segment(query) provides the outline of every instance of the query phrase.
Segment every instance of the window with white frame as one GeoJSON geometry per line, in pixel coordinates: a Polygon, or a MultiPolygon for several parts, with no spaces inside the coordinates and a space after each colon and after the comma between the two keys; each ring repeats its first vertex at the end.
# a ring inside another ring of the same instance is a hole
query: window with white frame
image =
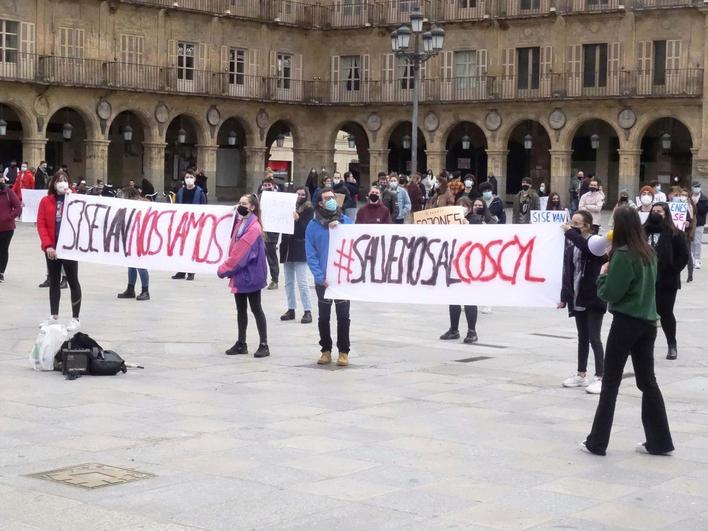
{"type": "Polygon", "coordinates": [[[538,89],[540,84],[540,47],[529,47],[527,48],[517,48],[517,87],[519,90],[538,89]]]}
{"type": "Polygon", "coordinates": [[[290,54],[277,53],[276,70],[277,88],[282,89],[291,89],[293,60],[293,56],[290,54]]]}
{"type": "Polygon", "coordinates": [[[194,80],[195,60],[195,54],[197,45],[195,43],[178,41],[177,46],[177,79],[190,81],[194,80]]]}
{"type": "Polygon", "coordinates": [[[18,45],[18,34],[19,26],[18,22],[6,20],[0,20],[0,62],[5,63],[17,63],[18,45]]]}
{"type": "Polygon", "coordinates": [[[244,85],[245,83],[246,55],[247,51],[245,49],[235,48],[230,48],[229,53],[229,84],[244,85]]]}
{"type": "Polygon", "coordinates": [[[347,91],[359,91],[361,87],[361,82],[362,78],[361,73],[361,56],[341,56],[341,79],[344,83],[344,86],[347,91]]]}
{"type": "Polygon", "coordinates": [[[454,76],[458,88],[466,88],[474,85],[478,74],[477,52],[473,50],[469,50],[465,51],[458,51],[454,52],[454,76]]]}
{"type": "Polygon", "coordinates": [[[137,64],[141,65],[144,64],[144,36],[123,34],[120,39],[120,58],[122,63],[137,64]]]}
{"type": "Polygon", "coordinates": [[[408,59],[402,57],[398,59],[398,78],[400,82],[400,85],[403,90],[412,90],[415,85],[415,81],[413,65],[408,59]]]}
{"type": "Polygon", "coordinates": [[[58,51],[58,56],[61,57],[76,59],[80,59],[84,58],[84,37],[85,33],[83,29],[64,27],[57,28],[59,32],[58,51]]]}
{"type": "Polygon", "coordinates": [[[608,46],[605,42],[601,44],[589,44],[583,45],[583,88],[598,88],[607,86],[608,70],[608,46]]]}

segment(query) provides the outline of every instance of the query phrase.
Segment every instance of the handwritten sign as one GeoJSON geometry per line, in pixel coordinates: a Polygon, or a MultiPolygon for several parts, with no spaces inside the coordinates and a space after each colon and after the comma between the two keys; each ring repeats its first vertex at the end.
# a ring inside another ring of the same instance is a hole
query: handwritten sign
{"type": "Polygon", "coordinates": [[[688,222],[688,204],[679,202],[672,202],[668,203],[671,213],[673,221],[677,229],[684,231],[688,222]]]}
{"type": "Polygon", "coordinates": [[[234,219],[233,207],[158,203],[93,196],[70,194],[65,200],[63,216],[58,239],[57,252],[59,258],[126,267],[146,268],[152,270],[183,271],[199,273],[216,273],[217,267],[227,258],[234,219]]]}
{"type": "Polygon", "coordinates": [[[540,209],[545,211],[546,209],[547,211],[548,200],[549,202],[549,196],[542,196],[544,197],[539,197],[539,201],[540,209]]]}
{"type": "Polygon", "coordinates": [[[568,223],[570,219],[568,211],[564,209],[564,210],[549,211],[547,210],[535,210],[531,211],[531,216],[530,220],[531,224],[559,224],[568,223]]]}
{"type": "Polygon", "coordinates": [[[47,190],[22,189],[22,198],[23,208],[21,217],[21,221],[24,222],[35,223],[37,220],[38,206],[41,199],[47,195],[47,190]]]}
{"type": "Polygon", "coordinates": [[[286,234],[294,234],[294,222],[293,213],[296,209],[297,193],[291,193],[264,191],[261,196],[261,206],[263,230],[267,232],[286,234]]]}
{"type": "Polygon", "coordinates": [[[464,219],[464,209],[460,206],[451,206],[447,207],[444,207],[429,209],[417,212],[413,214],[415,224],[462,224],[464,219]]]}
{"type": "Polygon", "coordinates": [[[425,225],[340,225],[330,231],[330,242],[326,278],[329,286],[325,297],[330,298],[390,303],[427,304],[454,304],[540,307],[555,307],[561,287],[564,240],[563,233],[555,224],[535,225],[457,225],[453,226],[425,225]]]}

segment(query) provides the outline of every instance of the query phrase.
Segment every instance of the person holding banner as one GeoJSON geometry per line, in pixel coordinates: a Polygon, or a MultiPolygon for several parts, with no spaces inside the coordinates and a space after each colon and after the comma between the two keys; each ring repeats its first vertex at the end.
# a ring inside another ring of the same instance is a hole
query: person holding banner
{"type": "Polygon", "coordinates": [[[608,303],[613,319],[606,345],[603,382],[591,432],[581,444],[581,449],[596,455],[605,455],[610,436],[618,392],[627,358],[631,355],[637,386],[642,391],[642,421],[647,442],[637,446],[638,451],[656,455],[669,455],[674,449],[663,398],[655,377],[653,352],[656,335],[656,322],[657,316],[655,294],[657,260],[644,235],[637,212],[629,207],[620,207],[615,213],[615,225],[609,262],[602,266],[598,280],[598,295],[608,303]]]}
{"type": "Polygon", "coordinates": [[[38,209],[37,228],[40,238],[42,250],[45,254],[49,278],[50,318],[45,323],[50,324],[57,324],[61,292],[62,268],[66,276],[70,290],[70,295],[72,310],[72,320],[67,328],[71,331],[77,331],[80,327],[79,319],[82,296],[82,292],[78,277],[78,261],[57,258],[56,247],[64,214],[63,209],[65,197],[70,192],[68,179],[66,174],[60,171],[54,174],[48,185],[48,195],[41,200],[38,209]]]}
{"type": "Polygon", "coordinates": [[[679,186],[673,187],[669,196],[672,203],[670,206],[673,218],[674,207],[681,210],[685,209],[686,215],[686,219],[683,224],[679,223],[674,219],[674,223],[676,224],[678,229],[683,231],[686,235],[689,248],[687,270],[687,283],[693,282],[694,260],[690,248],[691,243],[694,238],[697,224],[695,212],[695,206],[692,202],[688,200],[688,192],[679,186]]]}
{"type": "Polygon", "coordinates": [[[362,207],[357,211],[356,220],[356,224],[388,224],[392,223],[390,212],[388,208],[381,202],[381,190],[376,186],[372,186],[369,191],[367,204],[362,207]]]}
{"type": "Polygon", "coordinates": [[[267,339],[267,322],[261,303],[261,291],[266,285],[267,265],[263,232],[260,221],[260,210],[257,195],[251,194],[242,196],[237,207],[238,219],[233,229],[228,258],[218,268],[217,275],[221,278],[230,278],[229,286],[235,298],[237,313],[238,337],[237,342],[224,353],[228,355],[248,354],[248,350],[246,341],[248,320],[247,312],[249,306],[255,319],[259,336],[259,346],[254,354],[254,358],[263,358],[270,355],[267,339]]]}
{"type": "MultiPolygon", "coordinates": [[[[145,301],[150,300],[149,287],[149,273],[147,269],[130,267],[128,269],[128,284],[125,291],[117,295],[117,299],[135,299],[138,301],[145,301]],[[139,275],[141,282],[141,293],[136,296],[135,286],[139,275]]],[[[129,185],[122,190],[124,199],[133,200],[139,200],[148,201],[140,195],[140,190],[133,185],[129,185]]]]}
{"type": "Polygon", "coordinates": [[[602,323],[607,307],[606,303],[598,297],[596,284],[602,266],[607,260],[606,255],[599,257],[592,253],[588,246],[588,240],[593,234],[593,217],[588,211],[577,210],[571,218],[571,223],[562,225],[567,243],[564,254],[563,277],[559,308],[568,308],[569,316],[575,319],[578,336],[577,359],[577,374],[563,381],[563,387],[585,387],[588,394],[600,394],[602,385],[604,351],[601,335],[602,323]],[[595,377],[591,383],[587,376],[587,366],[590,346],[592,346],[595,365],[595,377]]]}
{"type": "Polygon", "coordinates": [[[540,210],[540,199],[536,192],[532,189],[532,181],[529,177],[522,178],[521,192],[520,190],[514,199],[512,213],[512,223],[517,224],[529,224],[531,221],[531,211],[540,210]]]}
{"type": "MultiPolygon", "coordinates": [[[[184,186],[180,187],[176,194],[176,203],[183,204],[207,204],[207,198],[205,193],[200,187],[196,185],[196,177],[189,171],[185,173],[184,180],[184,186]]],[[[178,272],[170,278],[175,279],[185,279],[189,281],[193,281],[195,277],[194,273],[178,272]]]]}
{"type": "Polygon", "coordinates": [[[309,200],[309,193],[306,187],[298,187],[296,191],[297,195],[296,209],[293,213],[294,223],[294,234],[282,234],[280,248],[280,261],[284,264],[285,288],[288,306],[288,310],[281,317],[282,321],[294,320],[296,307],[295,282],[297,284],[304,311],[301,323],[308,324],[312,322],[310,294],[309,295],[307,272],[307,259],[305,249],[305,233],[307,226],[314,216],[314,210],[309,200]]]}
{"type": "Polygon", "coordinates": [[[667,360],[677,360],[676,320],[674,314],[674,308],[677,292],[681,287],[680,274],[687,265],[689,258],[688,243],[684,233],[676,228],[668,204],[664,202],[659,202],[654,204],[644,227],[646,237],[650,246],[656,251],[657,259],[656,294],[656,308],[661,320],[661,326],[665,334],[668,346],[667,360]]]}
{"type": "Polygon", "coordinates": [[[495,195],[491,182],[486,182],[479,185],[479,190],[490,214],[496,218],[498,224],[506,224],[506,214],[503,202],[499,197],[495,195]]]}
{"type": "Polygon", "coordinates": [[[691,249],[694,260],[695,269],[700,269],[702,266],[701,257],[702,259],[702,245],[705,223],[706,225],[706,216],[708,213],[708,198],[701,190],[701,182],[695,181],[692,186],[691,202],[694,204],[696,213],[696,230],[694,238],[691,242],[691,249]]]}
{"type": "Polygon", "coordinates": [[[13,191],[6,183],[5,177],[0,176],[0,283],[4,281],[4,276],[9,259],[9,248],[16,226],[15,219],[21,215],[22,209],[21,203],[13,191]]]}
{"type": "Polygon", "coordinates": [[[349,334],[350,328],[350,301],[326,299],[325,293],[328,286],[326,277],[330,235],[330,229],[334,228],[341,223],[350,225],[353,221],[343,214],[337,203],[334,192],[331,188],[323,188],[320,195],[320,200],[316,207],[315,218],[311,220],[307,227],[305,237],[305,245],[308,264],[315,280],[318,303],[318,326],[320,338],[321,355],[317,363],[323,366],[332,362],[331,352],[333,345],[330,323],[332,306],[334,303],[337,319],[337,347],[339,352],[337,366],[347,366],[349,362],[350,340],[349,334]]]}
{"type": "MultiPolygon", "coordinates": [[[[271,277],[271,281],[268,286],[268,290],[274,290],[278,288],[279,276],[280,268],[277,253],[280,234],[276,232],[264,232],[265,247],[268,266],[271,277]]],[[[258,194],[259,202],[262,192],[273,192],[278,190],[272,177],[272,173],[267,172],[261,184],[258,194]]]]}

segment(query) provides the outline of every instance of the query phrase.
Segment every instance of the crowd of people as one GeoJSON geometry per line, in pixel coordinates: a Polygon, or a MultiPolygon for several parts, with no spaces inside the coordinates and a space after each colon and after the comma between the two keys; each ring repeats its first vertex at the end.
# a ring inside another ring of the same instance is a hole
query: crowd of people
{"type": "MultiPolygon", "coordinates": [[[[667,339],[669,361],[678,357],[675,305],[683,270],[688,267],[688,282],[692,281],[694,271],[701,268],[701,250],[708,200],[696,181],[690,191],[677,185],[664,194],[658,182],[642,187],[635,203],[627,190],[620,191],[608,224],[613,230],[610,252],[596,255],[589,245],[591,237],[602,232],[602,215],[607,199],[599,178],[579,172],[570,193],[570,204],[564,209],[560,194],[524,178],[511,206],[511,223],[531,223],[531,213],[544,207],[549,210],[567,210],[569,220],[561,226],[566,238],[559,308],[567,308],[577,327],[577,373],[562,382],[563,387],[583,387],[590,394],[601,394],[593,428],[582,448],[603,456],[607,446],[617,392],[627,357],[632,356],[638,385],[644,394],[645,451],[664,454],[673,450],[664,405],[654,376],[653,357],[657,319],[667,339]],[[668,202],[686,203],[686,222],[677,227],[668,202]],[[604,347],[600,333],[606,311],[613,313],[610,335],[604,347]],[[589,377],[587,369],[590,347],[594,357],[594,377],[589,377]]],[[[492,176],[480,183],[473,174],[427,172],[424,176],[381,172],[365,192],[351,172],[318,173],[312,170],[303,186],[295,187],[291,181],[280,186],[268,170],[255,193],[243,195],[236,206],[236,218],[227,259],[219,267],[217,276],[229,279],[229,286],[235,298],[237,318],[237,341],[225,354],[247,354],[248,310],[255,319],[259,343],[253,355],[257,358],[269,356],[267,321],[261,302],[262,289],[278,290],[281,262],[283,266],[287,307],[280,320],[296,320],[298,294],[302,308],[301,324],[313,323],[309,286],[310,274],[314,279],[317,300],[320,355],[317,364],[332,364],[334,343],[331,327],[332,306],[336,317],[337,365],[348,366],[350,348],[350,301],[326,299],[329,230],[339,224],[402,224],[410,221],[413,214],[422,210],[456,205],[463,208],[465,224],[506,224],[507,218],[504,202],[497,194],[497,180],[492,176]],[[279,190],[297,193],[293,234],[283,235],[265,232],[261,226],[260,194],[279,190]]],[[[65,171],[59,171],[45,181],[48,192],[39,205],[37,228],[46,259],[50,306],[49,324],[57,322],[62,283],[70,288],[72,316],[69,329],[80,328],[81,289],[77,262],[57,258],[56,247],[66,193],[82,193],[81,182],[73,189],[65,171]]],[[[21,213],[21,188],[35,187],[40,179],[29,174],[25,164],[14,174],[0,178],[0,282],[4,277],[15,220],[21,213]]],[[[477,305],[449,306],[449,329],[440,336],[441,341],[460,340],[460,320],[464,309],[467,328],[463,343],[477,343],[477,305]]],[[[206,177],[200,183],[195,169],[188,170],[175,193],[176,204],[203,204],[207,202],[206,177]]],[[[143,269],[129,268],[127,289],[117,296],[121,299],[149,300],[149,273],[143,269]],[[135,288],[139,276],[142,289],[138,295],[135,288]]],[[[144,180],[141,187],[132,182],[118,194],[127,199],[146,200],[155,189],[144,180]]],[[[171,278],[193,280],[195,274],[181,271],[171,278]]]]}

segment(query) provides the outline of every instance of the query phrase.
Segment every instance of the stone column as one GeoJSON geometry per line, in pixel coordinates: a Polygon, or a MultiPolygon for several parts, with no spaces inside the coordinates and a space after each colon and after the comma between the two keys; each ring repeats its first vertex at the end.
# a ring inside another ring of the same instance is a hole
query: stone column
{"type": "Polygon", "coordinates": [[[86,151],[85,160],[85,177],[87,184],[91,185],[96,183],[99,178],[107,184],[107,172],[108,150],[110,141],[106,140],[85,140],[86,151]]]}
{"type": "Polygon", "coordinates": [[[37,139],[29,138],[22,138],[22,160],[27,162],[32,167],[38,167],[41,160],[45,160],[46,139],[44,138],[37,139]]]}
{"type": "Polygon", "coordinates": [[[311,168],[314,167],[320,173],[323,167],[331,176],[334,168],[334,159],[335,149],[293,148],[293,157],[292,174],[294,185],[303,185],[311,168]]]}
{"type": "Polygon", "coordinates": [[[263,147],[245,147],[243,150],[246,156],[245,168],[246,170],[246,181],[245,192],[250,193],[255,193],[264,174],[265,164],[265,156],[268,148],[263,147]]]}
{"type": "Polygon", "coordinates": [[[618,149],[620,159],[619,162],[619,174],[618,191],[627,190],[632,198],[639,194],[640,160],[642,149],[618,149]]]}
{"type": "Polygon", "coordinates": [[[430,149],[425,151],[427,159],[427,168],[422,168],[422,171],[427,171],[427,169],[431,169],[436,176],[445,168],[446,164],[447,150],[436,150],[430,149]]]}
{"type": "Polygon", "coordinates": [[[388,158],[390,151],[389,149],[369,149],[369,175],[371,184],[377,182],[377,176],[379,172],[388,172],[388,158]]]}
{"type": "Polygon", "coordinates": [[[165,148],[167,144],[163,142],[143,142],[143,148],[144,152],[143,159],[143,176],[152,183],[157,192],[165,192],[165,148]]]}
{"type": "Polygon", "coordinates": [[[486,149],[487,157],[487,175],[494,175],[497,180],[497,186],[498,194],[504,201],[506,196],[506,176],[508,149],[486,149]]]}
{"type": "Polygon", "coordinates": [[[549,152],[551,156],[551,174],[550,191],[558,193],[560,195],[562,203],[565,204],[570,200],[570,192],[569,194],[572,165],[572,150],[556,149],[551,149],[549,152]]]}
{"type": "Polygon", "coordinates": [[[212,145],[196,145],[197,151],[197,166],[206,176],[212,180],[211,187],[215,189],[216,163],[216,157],[218,146],[212,145]]]}
{"type": "Polygon", "coordinates": [[[595,171],[595,175],[601,180],[604,190],[609,190],[609,143],[610,137],[604,135],[600,135],[600,143],[596,152],[595,171]]]}

